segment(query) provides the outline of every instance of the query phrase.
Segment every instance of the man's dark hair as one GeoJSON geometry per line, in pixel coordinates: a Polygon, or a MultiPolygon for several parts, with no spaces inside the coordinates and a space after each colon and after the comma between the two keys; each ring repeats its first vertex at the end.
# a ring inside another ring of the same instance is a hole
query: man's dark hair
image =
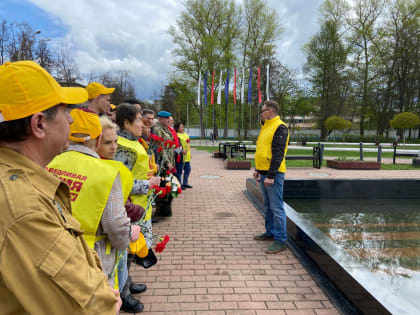
{"type": "Polygon", "coordinates": [[[178,132],[180,125],[184,125],[183,122],[178,122],[174,124],[174,129],[178,132]]]}
{"type": "Polygon", "coordinates": [[[124,123],[127,119],[130,123],[134,122],[136,118],[138,113],[140,113],[140,110],[135,106],[129,103],[122,103],[117,106],[116,115],[116,123],[122,131],[123,129],[124,131],[124,123]]]}
{"type": "Polygon", "coordinates": [[[279,111],[279,106],[277,102],[273,101],[269,100],[271,101],[265,101],[264,104],[265,106],[270,108],[276,113],[280,112],[279,111]]]}
{"type": "Polygon", "coordinates": [[[154,115],[155,114],[153,110],[149,109],[143,109],[141,113],[142,113],[142,115],[150,114],[154,115]]]}
{"type": "Polygon", "coordinates": [[[138,104],[142,105],[141,101],[140,101],[136,99],[127,99],[123,101],[125,102],[123,103],[133,104],[131,105],[138,104]]]}
{"type": "MultiPolygon", "coordinates": [[[[30,128],[31,120],[33,115],[19,119],[10,121],[5,121],[0,123],[0,142],[18,142],[23,141],[27,139],[30,133],[30,128]]],[[[59,104],[57,105],[41,112],[44,113],[45,117],[48,121],[54,120],[57,114],[59,104]]]]}

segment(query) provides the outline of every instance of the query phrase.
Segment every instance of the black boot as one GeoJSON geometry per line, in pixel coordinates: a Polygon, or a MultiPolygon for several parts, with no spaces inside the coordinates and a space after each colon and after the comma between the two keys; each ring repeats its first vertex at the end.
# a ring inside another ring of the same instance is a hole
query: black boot
{"type": "Polygon", "coordinates": [[[122,303],[121,310],[128,313],[138,313],[143,311],[144,307],[144,306],[141,302],[130,295],[126,296],[128,297],[121,297],[122,301],[122,303]]]}
{"type": "Polygon", "coordinates": [[[131,294],[138,294],[143,292],[146,291],[147,287],[145,284],[139,284],[132,282],[129,288],[131,294]]]}

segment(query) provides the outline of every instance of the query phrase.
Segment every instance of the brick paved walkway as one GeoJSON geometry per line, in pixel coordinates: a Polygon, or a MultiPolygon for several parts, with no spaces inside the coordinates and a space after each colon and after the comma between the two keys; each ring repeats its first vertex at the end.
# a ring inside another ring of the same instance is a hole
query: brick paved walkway
{"type": "MultiPolygon", "coordinates": [[[[264,231],[263,218],[243,194],[246,178],[251,176],[251,171],[226,171],[221,160],[211,158],[209,152],[193,150],[193,155],[191,181],[193,189],[184,191],[182,195],[173,202],[174,216],[153,225],[154,232],[163,235],[168,234],[171,239],[163,253],[158,255],[159,263],[148,270],[135,266],[131,272],[134,281],[148,284],[148,290],[139,296],[145,307],[144,314],[212,314],[217,315],[244,314],[288,314],[338,314],[334,307],[289,249],[276,255],[268,255],[263,252],[268,243],[253,241],[253,235],[264,231]],[[203,175],[219,175],[217,179],[202,178],[203,175]]],[[[315,169],[305,169],[310,172],[315,169]]]]}

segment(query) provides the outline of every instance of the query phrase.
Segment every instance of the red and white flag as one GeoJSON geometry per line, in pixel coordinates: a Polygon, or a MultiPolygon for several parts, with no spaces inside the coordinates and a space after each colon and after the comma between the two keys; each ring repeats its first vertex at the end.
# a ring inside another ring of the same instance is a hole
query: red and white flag
{"type": "Polygon", "coordinates": [[[218,87],[217,104],[220,105],[221,105],[221,101],[222,85],[222,75],[223,71],[221,69],[220,74],[219,83],[218,87]]]}

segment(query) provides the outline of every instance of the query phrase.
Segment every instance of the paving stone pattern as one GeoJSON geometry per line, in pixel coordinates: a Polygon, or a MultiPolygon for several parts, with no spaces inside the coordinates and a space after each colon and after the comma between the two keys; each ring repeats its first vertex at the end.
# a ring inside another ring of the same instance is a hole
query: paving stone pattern
{"type": "MultiPolygon", "coordinates": [[[[253,236],[264,231],[263,217],[246,198],[242,192],[245,188],[245,180],[252,175],[252,171],[230,171],[223,169],[223,160],[211,158],[209,152],[192,150],[192,170],[190,183],[195,188],[184,191],[173,203],[174,216],[153,225],[153,232],[160,235],[170,235],[170,240],[163,253],[157,255],[159,260],[158,264],[147,270],[135,265],[130,272],[134,281],[147,284],[148,290],[138,296],[145,306],[144,314],[223,315],[267,315],[271,314],[304,315],[325,315],[339,314],[327,297],[320,289],[290,250],[269,256],[263,252],[269,243],[253,241],[253,236]],[[219,175],[216,179],[201,178],[202,175],[219,175]]],[[[315,169],[306,169],[308,173],[315,169]]]]}

